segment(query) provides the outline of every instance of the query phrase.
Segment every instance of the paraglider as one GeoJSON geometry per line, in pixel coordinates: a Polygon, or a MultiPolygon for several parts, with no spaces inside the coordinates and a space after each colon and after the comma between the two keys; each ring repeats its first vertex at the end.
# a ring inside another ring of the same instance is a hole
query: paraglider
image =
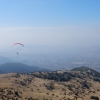
{"type": "Polygon", "coordinates": [[[22,45],[24,48],[24,45],[20,43],[14,43],[12,46],[19,44],[17,45],[22,45]]]}
{"type": "MultiPolygon", "coordinates": [[[[19,45],[20,45],[24,47],[25,46],[21,43],[16,43],[12,44],[12,46],[19,45]]],[[[18,55],[18,52],[17,53],[18,55]]]]}

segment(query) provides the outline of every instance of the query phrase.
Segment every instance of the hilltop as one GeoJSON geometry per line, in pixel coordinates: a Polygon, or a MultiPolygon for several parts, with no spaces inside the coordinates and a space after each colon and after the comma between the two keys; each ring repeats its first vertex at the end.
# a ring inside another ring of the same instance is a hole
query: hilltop
{"type": "MultiPolygon", "coordinates": [[[[92,100],[92,98],[96,98],[96,100],[99,100],[100,96],[100,80],[99,76],[95,76],[95,73],[90,71],[93,69],[89,70],[82,70],[82,66],[81,69],[80,67],[81,71],[78,70],[78,71],[73,70],[69,71],[67,70],[63,71],[45,72],[47,71],[40,72],[22,73],[17,73],[1,74],[0,77],[0,88],[1,100],[5,99],[6,98],[10,98],[7,100],[10,100],[12,97],[13,99],[14,100],[51,100],[75,100],[77,97],[77,100],[92,100]]],[[[87,69],[89,69],[88,67],[87,69]]]]}
{"type": "Polygon", "coordinates": [[[81,67],[74,68],[70,71],[74,71],[87,72],[89,74],[90,74],[96,77],[100,77],[100,73],[99,72],[92,69],[88,67],[83,66],[81,67]]]}

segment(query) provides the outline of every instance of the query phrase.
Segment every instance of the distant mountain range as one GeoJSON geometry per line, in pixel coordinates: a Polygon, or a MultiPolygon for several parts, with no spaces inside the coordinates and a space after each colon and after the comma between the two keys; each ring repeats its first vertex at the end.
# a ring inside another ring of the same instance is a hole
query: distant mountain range
{"type": "Polygon", "coordinates": [[[2,64],[10,62],[14,62],[14,61],[6,57],[0,56],[0,64],[2,64]]]}
{"type": "Polygon", "coordinates": [[[30,66],[20,63],[4,63],[6,64],[1,64],[0,67],[0,74],[9,73],[26,73],[40,71],[49,71],[49,70],[41,68],[34,66],[30,66]]]}

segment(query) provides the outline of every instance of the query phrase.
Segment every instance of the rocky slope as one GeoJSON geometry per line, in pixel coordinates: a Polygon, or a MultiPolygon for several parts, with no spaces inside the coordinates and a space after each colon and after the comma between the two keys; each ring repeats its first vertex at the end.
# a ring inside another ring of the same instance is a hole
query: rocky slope
{"type": "Polygon", "coordinates": [[[80,71],[64,71],[46,72],[35,72],[23,74],[19,73],[1,74],[0,77],[0,100],[94,100],[99,100],[100,96],[100,79],[98,75],[95,75],[94,71],[91,71],[91,68],[90,70],[80,71]]]}

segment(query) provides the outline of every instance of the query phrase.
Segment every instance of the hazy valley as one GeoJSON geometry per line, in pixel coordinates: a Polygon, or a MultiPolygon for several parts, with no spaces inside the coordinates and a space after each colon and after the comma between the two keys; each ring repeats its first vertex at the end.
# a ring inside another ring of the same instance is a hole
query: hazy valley
{"type": "MultiPolygon", "coordinates": [[[[32,46],[27,47],[27,49],[30,47],[31,47],[30,52],[24,52],[24,50],[19,52],[19,55],[16,55],[16,52],[14,51],[9,53],[9,52],[0,53],[1,56],[0,57],[1,61],[0,59],[0,64],[11,62],[18,62],[26,64],[32,66],[38,66],[38,67],[47,69],[52,70],[64,70],[69,69],[69,70],[76,67],[85,66],[89,67],[96,70],[100,71],[100,60],[99,62],[100,58],[100,47],[92,47],[94,46],[88,47],[83,47],[79,46],[73,47],[64,46],[63,48],[63,46],[59,46],[55,48],[53,47],[43,45],[41,46],[32,46]]],[[[26,48],[25,49],[26,51],[26,48]]]]}

